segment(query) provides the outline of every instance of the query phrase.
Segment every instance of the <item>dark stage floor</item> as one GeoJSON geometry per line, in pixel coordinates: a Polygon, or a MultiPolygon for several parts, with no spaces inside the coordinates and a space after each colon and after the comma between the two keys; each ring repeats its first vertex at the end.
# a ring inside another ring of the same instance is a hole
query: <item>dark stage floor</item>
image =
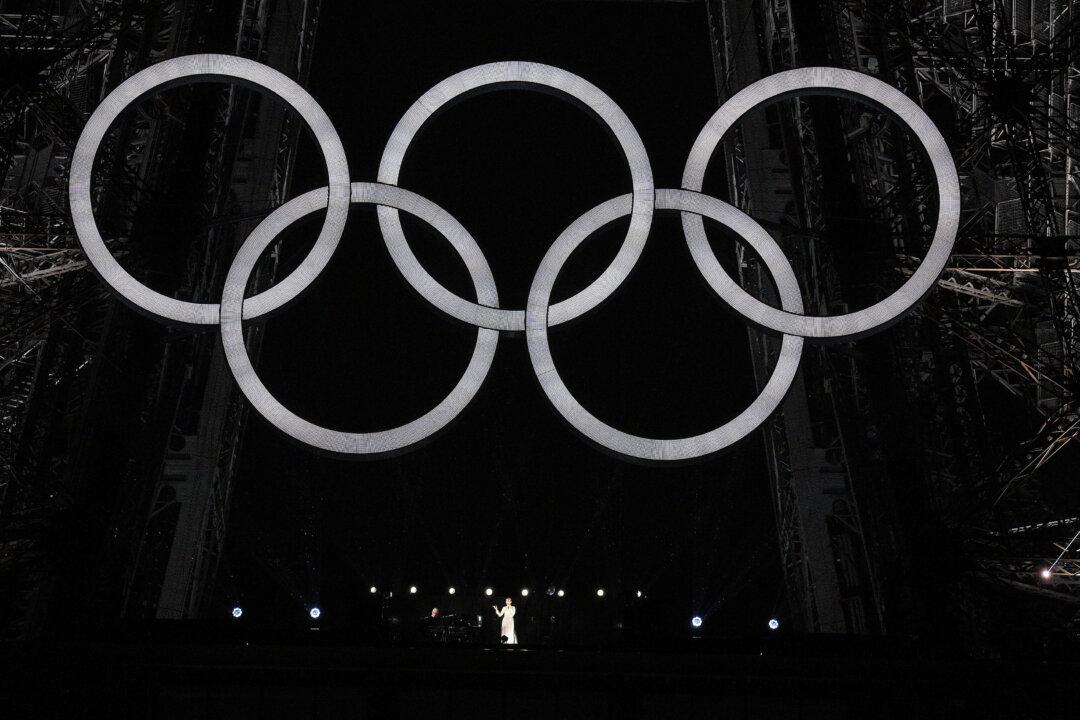
{"type": "Polygon", "coordinates": [[[839,637],[791,637],[728,643],[701,641],[648,650],[628,648],[590,649],[517,648],[468,646],[362,647],[347,645],[332,637],[294,638],[294,644],[268,645],[234,639],[207,644],[196,632],[191,641],[12,645],[3,646],[1,717],[130,718],[592,718],[981,718],[1070,717],[1075,713],[1065,689],[1075,679],[1080,663],[1063,659],[964,660],[947,658],[911,643],[862,641],[839,637]]]}

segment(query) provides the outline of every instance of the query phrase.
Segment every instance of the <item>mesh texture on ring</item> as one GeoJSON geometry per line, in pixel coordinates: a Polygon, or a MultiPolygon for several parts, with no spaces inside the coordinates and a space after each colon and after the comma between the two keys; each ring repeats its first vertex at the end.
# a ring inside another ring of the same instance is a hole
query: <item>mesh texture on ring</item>
{"type": "MultiPolygon", "coordinates": [[[[593,233],[608,223],[630,212],[630,196],[624,195],[597,206],[574,221],[553,244],[541,262],[530,289],[526,313],[526,338],[533,369],[545,394],[562,417],[588,439],[617,453],[642,460],[663,461],[682,461],[709,455],[738,442],[763,423],[777,407],[790,387],[798,368],[803,342],[801,337],[784,335],[776,365],[767,382],[750,406],[727,423],[699,435],[676,439],[655,439],[633,435],[617,429],[596,418],[577,401],[560,377],[550,351],[546,320],[551,292],[561,268],[576,248],[593,233]]],[[[715,198],[686,190],[658,189],[656,193],[656,209],[677,210],[711,218],[738,234],[762,257],[776,284],[783,308],[801,313],[802,303],[795,273],[772,237],[759,225],[736,208],[715,198]]],[[[711,252],[698,266],[707,279],[723,271],[711,252]]]]}
{"type": "Polygon", "coordinates": [[[525,331],[530,359],[542,389],[559,413],[586,438],[619,454],[639,459],[665,461],[689,460],[714,453],[746,437],[773,413],[794,381],[805,338],[848,337],[872,331],[902,316],[934,283],[949,257],[958,225],[960,198],[956,169],[945,142],[926,114],[901,92],[867,75],[834,68],[802,68],[764,78],[736,94],[715,113],[696,139],[685,166],[681,189],[655,189],[644,145],[627,117],[607,95],[580,77],[551,66],[525,62],[494,63],[465,70],[436,85],[408,110],[387,142],[376,183],[350,183],[344,151],[329,118],[303,88],[271,68],[241,57],[199,54],[165,61],[135,74],[110,94],[88,120],[72,157],[70,204],[76,233],[90,261],[112,290],[134,306],[163,319],[193,324],[220,324],[227,362],[244,395],[271,424],[297,440],[332,453],[375,456],[411,447],[447,426],[472,400],[490,370],[500,331],[525,331]],[[305,193],[274,210],[245,240],[228,271],[220,304],[183,302],[163,295],[138,282],[118,264],[100,236],[91,205],[90,180],[96,152],[110,125],[127,106],[154,89],[197,79],[237,79],[271,91],[295,108],[309,125],[323,153],[329,176],[328,186],[305,193]],[[709,160],[724,135],[739,118],[764,102],[804,92],[827,93],[869,100],[885,107],[912,129],[930,159],[938,181],[938,218],[933,241],[919,269],[895,292],[867,309],[832,317],[805,317],[796,276],[778,244],[761,226],[733,206],[699,192],[709,160]],[[411,286],[440,310],[477,328],[477,340],[467,368],[453,390],[430,412],[398,428],[366,433],[342,432],[316,425],[290,412],[265,387],[252,365],[244,343],[243,322],[259,317],[297,297],[326,266],[343,233],[350,203],[376,204],[383,237],[393,260],[411,286]],[[654,209],[679,211],[691,257],[711,288],[737,312],[755,324],[784,334],[776,365],[757,398],[735,418],[701,435],[674,440],[634,436],[601,422],[581,406],[561,380],[550,353],[547,328],[577,317],[604,301],[629,275],[647,240],[654,209]],[[396,185],[408,146],[427,120],[448,103],[486,89],[523,86],[551,90],[582,104],[607,124],[622,148],[630,168],[633,191],[596,206],[573,222],[548,249],[533,279],[525,310],[500,309],[493,275],[481,248],[460,223],[435,203],[396,185]],[[420,266],[403,235],[398,210],[419,217],[445,237],[465,263],[477,294],[472,303],[446,290],[420,266]],[[631,226],[614,260],[590,286],[568,299],[550,306],[550,295],[561,268],[576,248],[601,227],[629,214],[631,226]],[[243,298],[249,278],[261,254],[285,228],[306,215],[323,209],[327,213],[313,249],[290,275],[264,292],[243,298]],[[774,279],[782,307],[776,309],[747,294],[721,267],[705,235],[703,216],[721,223],[755,249],[774,279]]]}
{"type": "MultiPolygon", "coordinates": [[[[682,181],[683,188],[700,192],[709,160],[726,132],[749,111],[769,101],[797,94],[835,94],[851,99],[869,100],[886,109],[912,131],[927,154],[937,181],[938,209],[937,222],[932,242],[918,268],[896,291],[870,307],[842,315],[824,317],[810,316],[772,307],[751,296],[723,271],[709,284],[735,311],[761,327],[809,338],[835,338],[856,336],[890,323],[908,310],[932,288],[950,256],[959,224],[960,196],[958,175],[948,147],[940,133],[923,110],[902,92],[873,77],[855,71],[826,67],[807,67],[781,72],[759,80],[735,94],[719,108],[702,129],[689,154],[682,181]]],[[[683,224],[688,243],[700,246],[705,235],[700,215],[683,214],[683,224]]]]}
{"type": "MultiPolygon", "coordinates": [[[[497,347],[498,331],[478,327],[476,343],[467,368],[453,390],[434,408],[422,416],[402,426],[375,432],[345,432],[330,429],[305,420],[283,406],[263,384],[251,363],[244,341],[241,317],[245,291],[251,272],[260,256],[277,235],[296,220],[325,207],[325,188],[301,195],[278,208],[259,224],[240,248],[227,275],[221,303],[221,335],[228,364],[240,388],[251,404],[272,424],[290,437],[327,452],[357,455],[373,455],[394,452],[416,444],[444,428],[469,404],[487,376],[497,347]]],[[[425,198],[395,186],[360,182],[352,184],[352,202],[386,205],[408,212],[425,221],[448,239],[456,251],[475,245],[475,241],[457,221],[425,198]]],[[[497,307],[498,301],[494,280],[486,265],[472,264],[468,269],[479,300],[497,307]]]]}
{"type": "MultiPolygon", "coordinates": [[[[395,127],[384,150],[378,174],[379,183],[397,184],[407,150],[421,128],[441,108],[474,92],[509,87],[533,87],[548,90],[581,103],[604,122],[616,139],[626,158],[630,170],[634,203],[630,225],[622,245],[612,262],[589,286],[551,308],[551,324],[556,325],[580,316],[607,298],[629,274],[643,250],[651,224],[654,190],[651,166],[639,135],[627,116],[609,96],[583,78],[556,67],[532,62],[510,61],[477,66],[458,73],[437,84],[413,104],[395,127]]],[[[431,303],[448,314],[470,324],[507,331],[523,331],[525,326],[523,310],[499,309],[468,301],[447,290],[424,269],[410,249],[396,210],[380,206],[378,216],[384,239],[395,263],[411,286],[431,303]]]]}
{"type": "Polygon", "coordinates": [[[312,97],[293,80],[266,65],[240,57],[211,54],[178,57],[155,64],[128,78],[107,96],[89,118],[80,136],[72,157],[69,181],[69,203],[76,234],[91,264],[110,287],[130,304],[152,315],[185,324],[217,324],[219,311],[218,304],[182,301],[155,291],[138,281],[119,264],[100,235],[92,207],[91,180],[93,166],[99,147],[109,128],[123,110],[149,92],[183,81],[226,79],[241,80],[274,93],[294,109],[308,125],[324,157],[328,172],[327,213],[317,240],[301,264],[289,276],[245,302],[245,318],[254,318],[280,307],[295,298],[318,276],[333,254],[344,228],[348,212],[350,178],[344,148],[330,119],[312,97]]]}

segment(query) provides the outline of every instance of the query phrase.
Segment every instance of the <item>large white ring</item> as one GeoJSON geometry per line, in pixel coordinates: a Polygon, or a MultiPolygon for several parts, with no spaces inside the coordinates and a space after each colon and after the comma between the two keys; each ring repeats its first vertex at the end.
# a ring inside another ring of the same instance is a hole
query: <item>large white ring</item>
{"type": "Polygon", "coordinates": [[[127,79],[106,97],[87,121],[73,153],[69,181],[69,201],[76,234],[90,262],[103,279],[124,299],[146,312],[172,321],[191,324],[214,324],[218,322],[218,304],[189,302],[175,299],[154,291],[138,281],[121,266],[106,246],[97,227],[91,200],[91,175],[98,148],[109,128],[122,111],[148,92],[185,79],[238,79],[273,92],[300,114],[311,130],[327,164],[328,186],[323,191],[327,213],[318,237],[309,254],[292,273],[269,289],[247,300],[244,305],[245,317],[250,319],[274,310],[293,299],[317,277],[330,259],[343,231],[349,207],[349,171],[343,146],[330,119],[316,102],[303,88],[283,74],[263,64],[240,57],[210,54],[201,54],[173,58],[148,67],[127,79]]]}
{"type": "MultiPolygon", "coordinates": [[[[258,377],[246,349],[241,318],[244,304],[252,301],[243,297],[251,272],[263,251],[287,227],[304,216],[326,207],[326,192],[324,188],[306,193],[279,207],[258,225],[240,248],[227,275],[222,296],[220,318],[222,341],[229,366],[243,393],[260,414],[281,431],[297,440],[328,452],[353,455],[378,455],[400,450],[426,439],[446,426],[468,405],[487,376],[497,347],[498,331],[478,327],[476,344],[466,371],[448,396],[426,414],[400,427],[376,432],[360,433],[336,431],[307,421],[284,407],[270,392],[258,377]]],[[[469,262],[469,256],[478,250],[475,241],[457,221],[431,201],[396,186],[360,182],[352,184],[351,202],[392,206],[423,219],[447,238],[466,263],[479,300],[497,308],[498,300],[493,276],[485,263],[469,262]]]]}
{"type": "Polygon", "coordinates": [[[196,324],[220,323],[226,358],[240,388],[258,412],[287,435],[322,450],[353,455],[385,454],[411,446],[441,430],[470,403],[490,369],[500,330],[525,330],[531,363],[542,388],[559,413],[587,438],[621,455],[650,460],[685,460],[710,454],[739,441],[765,421],[783,399],[797,371],[804,337],[848,337],[870,331],[898,318],[931,287],[947,261],[957,231],[960,197],[956,170],[943,138],[923,111],[902,93],[866,75],[833,68],[803,68],[765,78],[735,95],[717,111],[699,135],[688,158],[681,190],[655,190],[646,151],[630,121],[608,96],[578,76],[550,66],[523,62],[496,63],[473,68],[443,81],[414,104],[395,128],[382,158],[378,177],[388,183],[350,183],[343,147],[327,116],[303,89],[273,69],[243,58],[202,54],[165,61],[133,76],[109,95],[88,121],[73,154],[69,198],[76,232],[92,264],[116,293],[138,308],[170,320],[196,324]],[[127,106],[151,90],[189,78],[235,78],[272,91],[296,109],[312,129],[327,162],[329,186],[303,194],[274,211],[245,240],[228,272],[220,305],[177,301],[147,288],[122,269],[103,244],[91,207],[90,183],[95,154],[110,125],[127,106]],[[834,317],[804,317],[798,282],[780,247],[762,227],[731,205],[699,193],[709,159],[729,127],[752,108],[771,99],[810,90],[866,98],[891,110],[915,132],[931,160],[938,182],[939,209],[936,232],[923,264],[899,290],[866,310],[834,317]],[[477,341],[467,369],[450,394],[426,415],[398,428],[370,433],[346,433],[321,427],[296,416],[277,401],[258,378],[244,345],[243,321],[261,316],[296,297],[325,267],[340,238],[351,202],[376,203],[383,236],[395,263],[419,294],[447,314],[478,327],[477,341]],[[640,256],[650,228],[654,208],[681,211],[686,239],[694,261],[708,283],[734,310],[755,324],[784,333],[776,366],[758,397],[736,418],[707,433],[680,439],[653,439],[630,435],[600,422],[576,401],[558,375],[548,346],[548,327],[578,316],[602,302],[623,282],[640,256]],[[597,206],[573,222],[547,251],[531,283],[526,310],[500,310],[494,279],[483,252],[460,223],[434,203],[396,186],[404,155],[419,129],[440,107],[469,93],[505,86],[550,89],[581,103],[605,122],[621,144],[630,167],[634,191],[597,206]],[[446,237],[466,264],[478,299],[471,303],[445,289],[421,267],[402,234],[399,209],[423,219],[446,237]],[[289,224],[319,209],[327,213],[315,247],[296,270],[271,289],[244,300],[250,274],[263,251],[289,224]],[[782,307],[776,310],[747,294],[726,273],[708,245],[702,215],[722,223],[750,244],[773,274],[782,307]],[[550,307],[551,292],[561,268],[574,250],[601,226],[630,214],[630,228],[614,261],[589,287],[569,299],[550,307]]]}
{"type": "MultiPolygon", "coordinates": [[[[443,80],[414,103],[397,124],[386,146],[379,166],[378,181],[397,185],[406,152],[420,129],[439,109],[469,93],[506,87],[533,87],[550,90],[582,103],[605,123],[617,140],[627,160],[631,172],[633,205],[630,226],[616,257],[600,276],[586,288],[551,308],[550,323],[554,325],[573,319],[593,308],[610,295],[629,274],[640,255],[648,236],[652,218],[654,185],[648,156],[640,137],[627,116],[609,96],[583,78],[561,69],[539,63],[512,61],[476,66],[443,80]]],[[[522,331],[525,326],[525,311],[494,308],[466,300],[446,289],[423,268],[408,245],[397,210],[381,206],[377,211],[383,236],[394,262],[412,287],[440,310],[469,324],[507,331],[522,331]]]]}
{"type": "MultiPolygon", "coordinates": [[[[811,67],[786,71],[763,78],[738,92],[718,109],[699,134],[688,157],[682,181],[683,188],[700,192],[709,160],[725,133],[746,113],[765,102],[789,95],[824,91],[850,98],[854,96],[871,100],[888,110],[910,128],[925,149],[936,176],[938,193],[938,215],[934,237],[921,264],[908,280],[892,294],[868,308],[846,314],[827,317],[808,316],[785,309],[773,308],[750,295],[722,270],[709,284],[737,312],[755,324],[783,333],[816,338],[855,336],[884,325],[900,317],[932,288],[950,256],[959,224],[960,196],[958,176],[947,144],[927,114],[905,94],[875,78],[858,72],[831,67],[811,67]]],[[[682,220],[687,240],[696,259],[709,252],[701,216],[684,213],[682,220]]]]}
{"type": "MultiPolygon", "coordinates": [[[[757,398],[738,416],[718,427],[697,436],[675,439],[655,439],[633,435],[614,428],[597,419],[576,400],[560,377],[550,351],[547,318],[551,292],[561,268],[574,250],[595,231],[610,222],[630,212],[631,196],[624,195],[597,206],[574,221],[553,244],[541,262],[530,289],[526,312],[526,336],[531,363],[542,389],[558,412],[577,430],[592,441],[617,453],[644,460],[661,461],[689,460],[711,454],[738,442],[768,419],[788,391],[797,372],[803,344],[803,338],[785,334],[775,368],[757,398]]],[[[657,189],[655,209],[677,210],[708,217],[726,226],[751,245],[763,259],[775,281],[782,306],[791,313],[803,310],[798,283],[793,270],[771,236],[759,225],[736,208],[713,197],[685,190],[657,189]]],[[[715,276],[724,272],[710,249],[707,257],[700,260],[697,265],[712,285],[715,276]]]]}

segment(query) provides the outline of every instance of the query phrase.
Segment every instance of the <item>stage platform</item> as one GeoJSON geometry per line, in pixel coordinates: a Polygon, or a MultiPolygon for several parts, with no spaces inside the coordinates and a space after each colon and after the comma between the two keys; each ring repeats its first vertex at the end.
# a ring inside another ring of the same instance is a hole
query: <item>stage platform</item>
{"type": "Polygon", "coordinates": [[[373,718],[545,718],[680,718],[853,718],[1065,718],[1077,714],[1067,691],[1080,671],[1080,663],[1064,658],[969,659],[941,657],[912,643],[839,637],[790,637],[732,642],[693,641],[657,648],[583,648],[451,646],[361,647],[311,633],[311,638],[295,637],[291,644],[268,644],[225,637],[213,643],[197,632],[191,642],[43,643],[3,645],[1,718],[86,718],[373,718]]]}

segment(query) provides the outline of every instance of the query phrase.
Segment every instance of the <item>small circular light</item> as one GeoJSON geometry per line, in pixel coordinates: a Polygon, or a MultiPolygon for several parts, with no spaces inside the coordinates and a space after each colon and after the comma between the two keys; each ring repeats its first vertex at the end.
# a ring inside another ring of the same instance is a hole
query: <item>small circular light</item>
{"type": "Polygon", "coordinates": [[[775,630],[779,629],[780,625],[779,620],[775,618],[771,618],[768,622],[768,626],[771,630],[775,630]]]}
{"type": "Polygon", "coordinates": [[[565,591],[561,589],[560,588],[557,592],[557,596],[561,598],[562,597],[564,597],[565,593],[565,591]]]}
{"type": "Polygon", "coordinates": [[[637,590],[636,593],[636,597],[638,598],[642,598],[643,596],[643,594],[641,590],[637,590]]]}
{"type": "Polygon", "coordinates": [[[231,613],[233,618],[239,618],[243,615],[243,611],[241,607],[237,606],[232,609],[231,613]]]}
{"type": "Polygon", "coordinates": [[[492,596],[493,594],[493,589],[489,587],[484,590],[486,596],[492,596]]]}
{"type": "Polygon", "coordinates": [[[452,595],[456,594],[456,588],[452,587],[451,586],[448,590],[448,594],[452,595]]]}
{"type": "Polygon", "coordinates": [[[321,610],[317,607],[313,607],[309,612],[310,617],[313,619],[318,619],[321,615],[321,610]]]}
{"type": "Polygon", "coordinates": [[[1049,568],[1045,568],[1040,573],[1042,578],[1047,580],[1052,577],[1052,572],[1049,568]]]}
{"type": "Polygon", "coordinates": [[[369,591],[371,594],[375,594],[377,591],[377,587],[375,586],[371,586],[369,590],[369,591]]]}
{"type": "Polygon", "coordinates": [[[692,626],[695,628],[701,628],[703,621],[700,616],[694,616],[691,621],[692,626]]]}
{"type": "Polygon", "coordinates": [[[409,591],[412,594],[416,594],[418,590],[416,586],[410,586],[409,591]]]}
{"type": "Polygon", "coordinates": [[[526,587],[521,590],[521,595],[526,598],[529,594],[529,591],[526,587]]]}
{"type": "Polygon", "coordinates": [[[600,589],[597,589],[596,593],[598,597],[602,597],[606,594],[603,588],[598,588],[600,589]]]}

